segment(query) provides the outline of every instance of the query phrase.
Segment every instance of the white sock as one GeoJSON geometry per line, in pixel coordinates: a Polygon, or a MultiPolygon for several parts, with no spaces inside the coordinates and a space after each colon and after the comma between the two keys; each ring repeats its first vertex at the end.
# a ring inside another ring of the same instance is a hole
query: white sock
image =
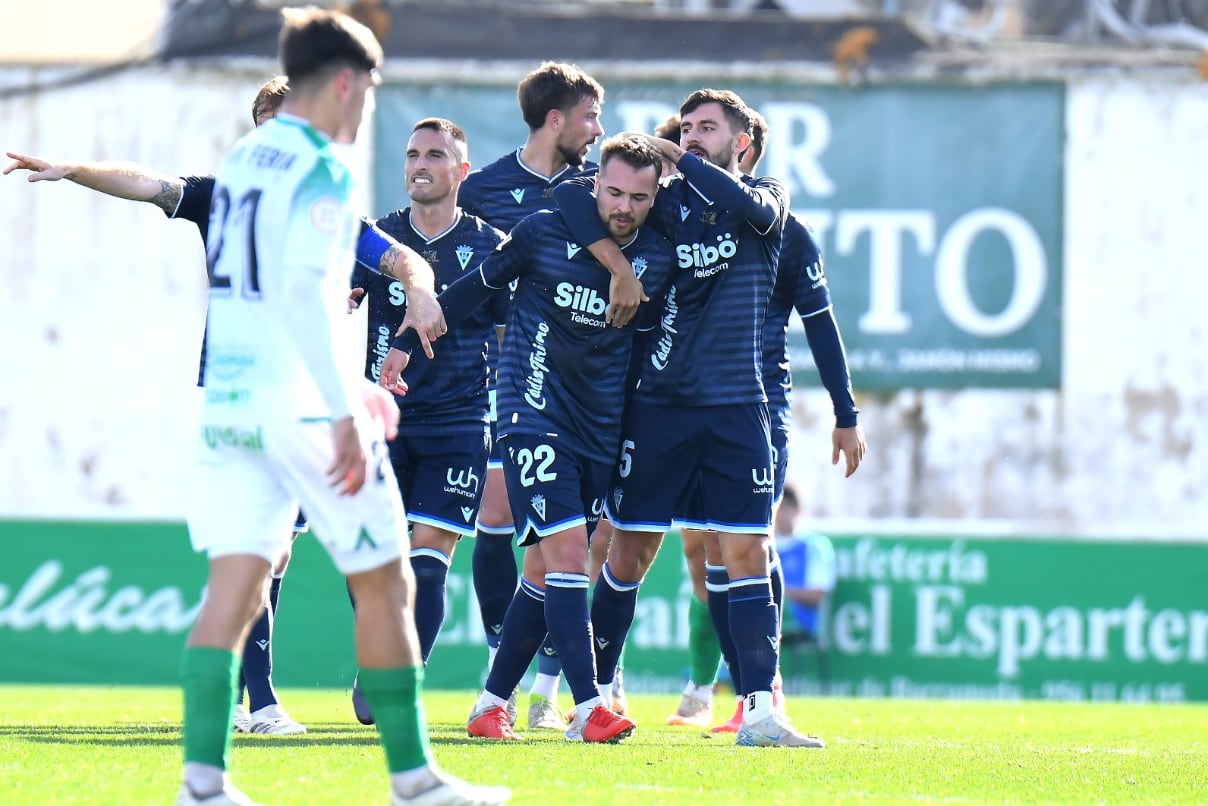
{"type": "Polygon", "coordinates": [[[436,775],[432,763],[413,769],[390,774],[391,786],[396,792],[405,798],[411,798],[431,788],[440,783],[440,779],[436,775]]]}
{"type": "Polygon", "coordinates": [[[772,715],[772,691],[758,691],[746,695],[744,699],[744,708],[743,719],[746,724],[757,722],[772,715]]]}
{"type": "Polygon", "coordinates": [[[585,723],[592,711],[595,707],[605,705],[605,700],[601,697],[594,697],[582,703],[577,703],[575,706],[577,716],[579,721],[585,723]]]}
{"type": "Polygon", "coordinates": [[[699,686],[689,681],[686,686],[683,693],[703,702],[712,703],[713,695],[713,687],[707,685],[699,686]]]}
{"type": "Polygon", "coordinates": [[[197,762],[186,762],[184,766],[184,779],[187,786],[193,795],[203,798],[218,793],[224,788],[227,778],[225,772],[222,768],[197,762]]]}
{"type": "Polygon", "coordinates": [[[506,707],[508,699],[499,697],[484,689],[475,707],[475,712],[496,707],[506,707]]]}
{"type": "Polygon", "coordinates": [[[556,702],[558,692],[560,675],[550,675],[538,673],[530,690],[530,694],[535,694],[544,697],[552,702],[556,702]]]}

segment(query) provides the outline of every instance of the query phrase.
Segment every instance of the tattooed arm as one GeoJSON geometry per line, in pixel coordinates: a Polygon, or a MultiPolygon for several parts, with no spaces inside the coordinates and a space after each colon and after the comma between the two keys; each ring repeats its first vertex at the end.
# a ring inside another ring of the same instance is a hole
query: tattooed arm
{"type": "Polygon", "coordinates": [[[7,152],[7,156],[14,161],[2,171],[6,175],[16,170],[31,171],[26,180],[33,182],[65,179],[115,197],[152,203],[171,216],[176,210],[180,202],[184,184],[181,178],[162,175],[137,164],[104,161],[84,163],[53,162],[31,155],[7,152]]]}

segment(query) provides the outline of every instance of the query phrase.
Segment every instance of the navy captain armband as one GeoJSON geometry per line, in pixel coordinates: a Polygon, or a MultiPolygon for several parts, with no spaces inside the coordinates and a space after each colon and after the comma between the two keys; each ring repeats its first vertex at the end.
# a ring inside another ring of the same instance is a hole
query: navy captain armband
{"type": "Polygon", "coordinates": [[[372,223],[365,227],[358,240],[356,250],[356,261],[375,274],[381,274],[380,267],[382,257],[398,242],[392,238],[372,223]]]}

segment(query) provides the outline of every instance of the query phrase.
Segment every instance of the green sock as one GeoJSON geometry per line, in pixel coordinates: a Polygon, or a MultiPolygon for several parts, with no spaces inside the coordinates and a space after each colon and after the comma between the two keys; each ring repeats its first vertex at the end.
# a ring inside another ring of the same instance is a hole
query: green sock
{"type": "Polygon", "coordinates": [[[360,687],[374,715],[386,757],[390,773],[403,772],[425,766],[430,762],[431,755],[426,720],[420,695],[423,673],[419,667],[398,667],[383,669],[359,669],[360,687]]]}
{"type": "Polygon", "coordinates": [[[689,615],[689,645],[690,681],[697,686],[712,686],[716,681],[721,659],[721,649],[707,605],[693,597],[690,602],[689,615]]]}
{"type": "Polygon", "coordinates": [[[231,744],[235,689],[240,667],[239,656],[229,650],[211,647],[185,647],[181,662],[180,673],[184,702],[183,740],[185,761],[199,763],[226,769],[231,744]]]}

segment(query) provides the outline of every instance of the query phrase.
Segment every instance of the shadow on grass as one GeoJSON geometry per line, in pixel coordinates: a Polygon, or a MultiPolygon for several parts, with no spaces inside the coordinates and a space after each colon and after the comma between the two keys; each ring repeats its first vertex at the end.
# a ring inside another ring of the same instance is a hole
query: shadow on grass
{"type": "MultiPolygon", "coordinates": [[[[26,725],[0,725],[0,736],[38,744],[121,746],[176,745],[181,744],[181,730],[178,724],[153,725],[141,724],[74,725],[70,726],[26,725]]],[[[377,746],[380,742],[376,732],[369,730],[352,731],[346,723],[323,723],[308,726],[308,733],[286,736],[267,734],[237,734],[235,740],[237,745],[252,746],[264,743],[300,746],[377,746]]]]}

